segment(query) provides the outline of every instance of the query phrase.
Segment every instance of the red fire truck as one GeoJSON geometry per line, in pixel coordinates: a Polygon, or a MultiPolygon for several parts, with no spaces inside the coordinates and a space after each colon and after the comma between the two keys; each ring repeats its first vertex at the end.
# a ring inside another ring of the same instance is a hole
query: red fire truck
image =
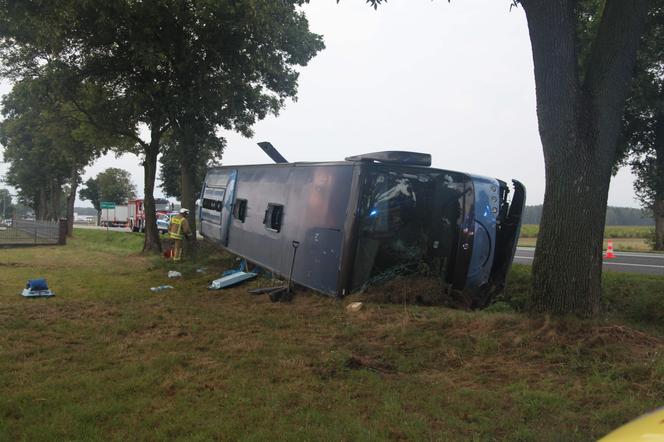
{"type": "MultiPolygon", "coordinates": [[[[128,200],[128,216],[129,220],[128,227],[135,232],[144,232],[145,228],[145,219],[144,200],[141,199],[128,200]]],[[[155,199],[156,214],[157,216],[168,213],[172,209],[172,205],[167,199],[155,199]]]]}

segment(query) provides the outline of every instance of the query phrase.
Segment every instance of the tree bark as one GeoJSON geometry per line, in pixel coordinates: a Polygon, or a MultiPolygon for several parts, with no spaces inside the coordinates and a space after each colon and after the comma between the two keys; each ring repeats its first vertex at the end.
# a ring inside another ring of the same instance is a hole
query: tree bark
{"type": "Polygon", "coordinates": [[[654,250],[663,251],[664,249],[664,198],[655,201],[654,211],[655,223],[655,237],[654,250]]]}
{"type": "Polygon", "coordinates": [[[51,221],[56,221],[59,219],[60,215],[61,189],[61,185],[54,180],[50,182],[49,193],[49,199],[48,208],[47,219],[51,221]]]}
{"type": "Polygon", "coordinates": [[[47,200],[46,191],[45,187],[40,187],[38,194],[38,197],[35,202],[35,219],[41,221],[46,220],[47,206],[47,200]]]}
{"type": "Polygon", "coordinates": [[[655,233],[654,250],[660,251],[664,250],[664,113],[660,112],[657,118],[654,137],[655,147],[655,158],[656,176],[653,184],[655,188],[654,190],[653,213],[655,220],[655,233]]]}
{"type": "Polygon", "coordinates": [[[182,207],[189,209],[190,213],[188,218],[188,222],[191,229],[191,234],[189,238],[185,243],[185,253],[195,257],[197,248],[195,195],[196,191],[195,186],[195,176],[194,165],[195,161],[192,157],[196,155],[197,150],[193,140],[193,132],[188,125],[183,128],[184,136],[183,135],[184,144],[181,148],[181,161],[180,180],[181,196],[180,198],[182,207]]]}
{"type": "Polygon", "coordinates": [[[145,171],[144,186],[145,233],[143,253],[160,253],[162,249],[156,222],[156,206],[154,198],[154,190],[157,166],[157,161],[160,145],[161,133],[158,125],[154,124],[151,127],[151,137],[149,145],[145,146],[144,173],[145,171]]]}
{"type": "Polygon", "coordinates": [[[67,197],[67,237],[73,237],[74,213],[75,205],[75,201],[80,177],[78,169],[76,169],[72,172],[70,188],[70,191],[67,197]]]}
{"type": "Polygon", "coordinates": [[[538,121],[545,162],[545,192],[542,217],[533,267],[532,292],[532,307],[535,311],[561,315],[570,314],[586,317],[596,315],[601,305],[602,244],[611,170],[621,126],[622,111],[627,94],[639,40],[646,19],[647,1],[622,2],[618,0],[608,0],[590,56],[585,78],[581,78],[576,41],[575,0],[522,0],[527,17],[534,61],[538,121]]]}

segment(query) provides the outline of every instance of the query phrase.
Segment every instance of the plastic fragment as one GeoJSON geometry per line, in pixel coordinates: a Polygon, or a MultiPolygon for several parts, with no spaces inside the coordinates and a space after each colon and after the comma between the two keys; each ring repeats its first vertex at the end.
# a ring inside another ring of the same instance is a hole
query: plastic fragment
{"type": "Polygon", "coordinates": [[[361,302],[352,302],[346,306],[346,310],[350,312],[356,312],[360,311],[363,307],[363,303],[361,302]]]}
{"type": "Polygon", "coordinates": [[[152,287],[149,289],[153,292],[158,292],[169,289],[174,289],[174,287],[169,285],[163,285],[156,287],[152,287]]]}

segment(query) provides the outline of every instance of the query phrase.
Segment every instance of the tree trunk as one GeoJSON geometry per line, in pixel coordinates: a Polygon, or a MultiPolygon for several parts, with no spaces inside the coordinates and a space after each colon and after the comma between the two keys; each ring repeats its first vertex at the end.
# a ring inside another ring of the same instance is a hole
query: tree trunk
{"type": "Polygon", "coordinates": [[[533,266],[533,307],[535,311],[557,314],[574,314],[585,317],[597,314],[601,304],[602,248],[611,167],[606,165],[602,167],[591,159],[585,158],[585,146],[577,146],[576,154],[547,165],[544,205],[533,266]]]}
{"type": "Polygon", "coordinates": [[[618,0],[608,0],[585,69],[585,78],[580,74],[576,38],[577,20],[574,0],[521,0],[528,22],[534,62],[538,121],[544,156],[546,177],[543,210],[533,268],[532,291],[532,306],[535,311],[561,315],[570,314],[586,317],[596,315],[601,305],[602,244],[611,170],[621,125],[622,111],[627,94],[639,40],[646,15],[647,1],[622,2],[618,0]]]}
{"type": "Polygon", "coordinates": [[[38,197],[35,202],[35,208],[34,206],[35,214],[35,219],[41,221],[46,220],[47,204],[47,200],[46,191],[45,187],[40,187],[38,197]]]}
{"type": "Polygon", "coordinates": [[[157,159],[159,151],[161,134],[157,125],[153,124],[151,130],[151,137],[150,144],[145,147],[144,172],[145,172],[144,189],[145,230],[145,238],[143,250],[144,253],[160,253],[162,249],[156,222],[156,206],[154,198],[154,190],[157,166],[157,159]]]}
{"type": "Polygon", "coordinates": [[[664,251],[664,198],[655,201],[654,207],[655,227],[655,237],[654,250],[664,251]]]}
{"type": "Polygon", "coordinates": [[[190,213],[188,218],[188,222],[192,232],[189,238],[185,243],[185,254],[195,257],[197,248],[195,195],[196,191],[195,186],[195,172],[194,167],[195,159],[193,158],[196,154],[197,150],[193,140],[193,134],[191,128],[187,125],[183,130],[183,146],[180,146],[181,166],[180,175],[181,183],[180,181],[181,194],[180,198],[182,207],[189,209],[190,213]]]}
{"type": "Polygon", "coordinates": [[[664,113],[660,111],[656,117],[657,119],[655,126],[654,140],[655,146],[655,171],[654,182],[651,183],[654,188],[653,214],[655,219],[655,233],[654,250],[660,251],[664,250],[664,113]]]}
{"type": "Polygon", "coordinates": [[[76,197],[79,181],[79,172],[77,169],[72,172],[70,188],[70,191],[67,197],[67,237],[73,237],[74,214],[76,197]]]}

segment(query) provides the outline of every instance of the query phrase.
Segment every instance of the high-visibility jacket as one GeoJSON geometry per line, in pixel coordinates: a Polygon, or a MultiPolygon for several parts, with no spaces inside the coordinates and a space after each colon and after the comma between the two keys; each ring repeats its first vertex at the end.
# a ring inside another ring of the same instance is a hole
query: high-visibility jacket
{"type": "Polygon", "coordinates": [[[176,215],[171,218],[168,231],[170,239],[183,240],[184,236],[190,234],[190,228],[187,220],[184,216],[180,215],[176,215]]]}

